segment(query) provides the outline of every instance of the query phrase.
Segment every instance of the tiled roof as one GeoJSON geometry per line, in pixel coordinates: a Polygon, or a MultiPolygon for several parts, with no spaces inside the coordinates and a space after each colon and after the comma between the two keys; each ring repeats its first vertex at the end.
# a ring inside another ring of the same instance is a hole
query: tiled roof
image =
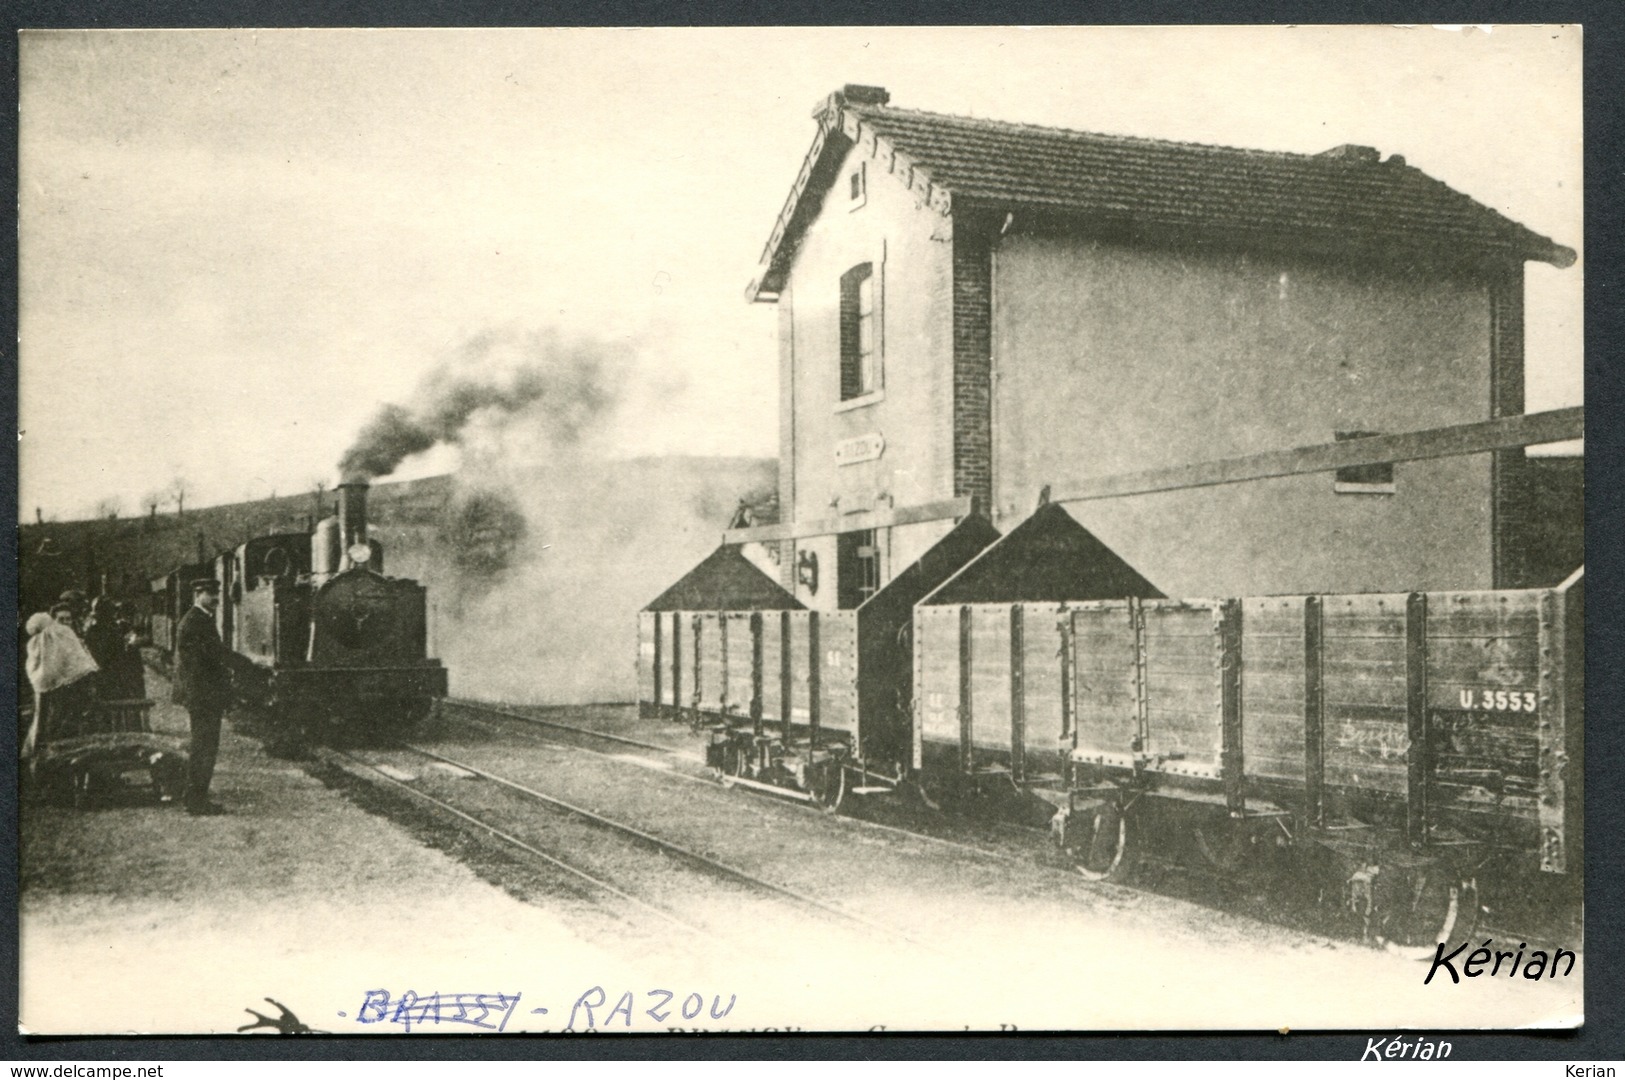
{"type": "Polygon", "coordinates": [[[891,108],[878,88],[850,88],[830,96],[821,111],[819,134],[764,253],[762,274],[752,286],[752,298],[781,288],[798,239],[810,223],[848,148],[857,143],[938,211],[947,214],[968,202],[998,209],[1037,208],[1076,218],[1163,231],[1178,230],[1295,240],[1326,247],[1437,249],[1456,254],[1570,265],[1575,254],[1392,156],[1384,161],[1374,148],[1348,146],[1313,155],[1255,150],[1083,132],[891,108]]]}

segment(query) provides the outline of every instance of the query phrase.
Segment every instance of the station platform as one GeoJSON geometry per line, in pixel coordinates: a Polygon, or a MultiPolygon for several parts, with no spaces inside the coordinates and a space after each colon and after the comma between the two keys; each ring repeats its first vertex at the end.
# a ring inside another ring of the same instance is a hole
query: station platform
{"type": "MultiPolygon", "coordinates": [[[[256,1020],[246,1009],[281,1019],[274,998],[312,1030],[346,1034],[401,1033],[399,1024],[357,1020],[369,991],[436,993],[549,991],[550,1000],[612,978],[619,963],[540,906],[517,900],[458,861],[357,805],[296,763],[270,757],[227,718],[212,793],[227,814],[197,818],[143,790],[78,809],[26,799],[20,807],[20,1024],[24,1034],[231,1033],[256,1020]]],[[[164,678],[148,673],[153,729],[184,735],[188,725],[164,678]]]]}
{"type": "MultiPolygon", "coordinates": [[[[212,794],[228,813],[197,818],[146,793],[81,808],[28,801],[20,808],[20,1026],[39,1035],[232,1033],[286,1007],[310,1030],[345,1035],[480,1034],[467,1025],[399,1024],[375,1003],[477,995],[519,997],[503,1031],[561,1032],[595,987],[600,1031],[957,1030],[1112,1030],[1150,1027],[1251,1029],[1573,1027],[1582,1019],[1583,968],[1560,980],[1480,979],[1446,987],[1424,984],[1428,964],[1145,891],[1085,882],[1014,854],[980,853],[754,796],[698,788],[685,780],[647,786],[648,770],[532,744],[543,785],[569,776],[576,804],[646,820],[678,800],[712,799],[728,812],[689,827],[684,843],[793,884],[810,864],[822,875],[810,891],[871,919],[871,926],[838,928],[803,906],[727,899],[752,918],[777,920],[785,962],[770,963],[729,936],[665,926],[639,934],[638,912],[573,884],[564,874],[494,872],[467,829],[433,835],[362,808],[375,804],[344,774],[274,757],[228,718],[212,794]],[[708,1015],[657,1017],[665,993],[685,1008],[691,991],[708,1015]],[[513,884],[515,894],[486,881],[472,866],[513,884]],[[710,1009],[737,996],[738,1006],[710,1020],[710,1009]],[[626,1023],[609,1019],[627,994],[626,1023]]],[[[631,887],[688,914],[683,905],[722,901],[718,894],[637,869],[631,887]]],[[[148,675],[154,729],[182,734],[187,722],[162,679],[148,675]]],[[[493,761],[522,752],[492,740],[484,748],[493,761]]]]}

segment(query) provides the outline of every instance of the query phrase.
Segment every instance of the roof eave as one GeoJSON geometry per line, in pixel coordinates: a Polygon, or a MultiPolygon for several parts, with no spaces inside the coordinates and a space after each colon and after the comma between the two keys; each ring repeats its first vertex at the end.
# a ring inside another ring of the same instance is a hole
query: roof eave
{"type": "Polygon", "coordinates": [[[750,302],[769,302],[769,295],[774,302],[783,286],[789,256],[795,245],[796,233],[805,228],[805,220],[817,213],[807,205],[808,192],[817,190],[820,196],[832,181],[830,158],[843,156],[853,141],[846,137],[842,108],[833,94],[815,114],[818,124],[815,136],[762,253],[758,276],[746,289],[746,299],[750,302]]]}
{"type": "MultiPolygon", "coordinates": [[[[1006,217],[1004,229],[1020,224],[1024,215],[1069,228],[1093,230],[1104,227],[1166,237],[1180,235],[1226,238],[1236,242],[1307,244],[1323,254],[1360,250],[1419,254],[1439,250],[1440,242],[1436,237],[1406,239],[1391,235],[1371,236],[1341,228],[1271,228],[1166,218],[1074,205],[1060,200],[1018,199],[978,192],[954,194],[954,208],[994,219],[1006,217]]],[[[1458,258],[1499,262],[1543,262],[1563,270],[1577,262],[1577,252],[1506,218],[1505,225],[1499,238],[1466,243],[1454,242],[1450,250],[1458,258]]]]}
{"type": "Polygon", "coordinates": [[[785,285],[801,237],[822,208],[823,199],[835,182],[835,168],[854,147],[867,147],[872,158],[885,164],[885,171],[897,178],[924,203],[943,216],[952,214],[952,193],[910,156],[896,148],[865,122],[862,107],[843,105],[834,94],[815,115],[820,126],[763,252],[757,277],[745,290],[748,302],[775,302],[785,285]]]}
{"type": "Polygon", "coordinates": [[[1566,269],[1573,266],[1577,261],[1577,253],[1575,249],[1556,243],[1541,236],[1542,247],[1538,250],[1529,252],[1529,258],[1552,265],[1558,269],[1566,269]]]}

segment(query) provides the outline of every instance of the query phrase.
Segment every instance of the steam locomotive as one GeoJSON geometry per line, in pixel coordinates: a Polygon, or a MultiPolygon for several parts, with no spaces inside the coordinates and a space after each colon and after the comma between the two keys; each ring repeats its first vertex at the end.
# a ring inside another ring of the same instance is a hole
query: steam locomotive
{"type": "Polygon", "coordinates": [[[447,690],[447,671],[427,650],[426,589],[415,581],[384,576],[383,546],[367,534],[367,483],[355,480],[339,486],[336,514],[315,524],[311,531],[264,535],[218,554],[213,561],[184,566],[153,582],[152,640],[160,649],[173,650],[175,627],[191,603],[190,580],[212,576],[223,586],[216,619],[223,643],[238,656],[236,686],[239,699],[268,711],[277,733],[308,738],[369,737],[415,724],[447,690]]]}

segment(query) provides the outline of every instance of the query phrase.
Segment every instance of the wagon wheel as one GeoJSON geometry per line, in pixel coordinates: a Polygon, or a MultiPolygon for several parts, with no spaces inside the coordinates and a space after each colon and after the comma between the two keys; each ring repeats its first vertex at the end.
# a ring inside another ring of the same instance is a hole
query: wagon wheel
{"type": "Polygon", "coordinates": [[[75,762],[69,765],[68,777],[71,788],[71,805],[76,809],[84,809],[95,796],[96,785],[93,772],[86,764],[75,762]]]}
{"type": "Polygon", "coordinates": [[[739,742],[730,737],[721,747],[720,781],[723,787],[731,789],[735,778],[743,776],[748,768],[748,757],[739,742]]]}
{"type": "Polygon", "coordinates": [[[1062,850],[1080,874],[1090,881],[1120,881],[1128,877],[1138,863],[1141,851],[1140,823],[1137,815],[1120,807],[1115,799],[1106,799],[1092,805],[1083,807],[1061,819],[1056,830],[1056,838],[1062,850]]]}
{"type": "Polygon", "coordinates": [[[923,804],[933,811],[942,811],[944,807],[956,801],[958,790],[958,777],[940,770],[924,769],[916,773],[915,787],[923,804]]]}
{"type": "Polygon", "coordinates": [[[807,770],[807,786],[816,806],[829,813],[837,812],[843,800],[846,789],[845,768],[839,760],[832,759],[825,762],[813,765],[807,770]]]}
{"type": "Polygon", "coordinates": [[[1378,942],[1388,951],[1416,959],[1426,959],[1434,955],[1438,944],[1465,938],[1473,933],[1481,909],[1476,879],[1464,877],[1442,864],[1418,869],[1411,873],[1393,875],[1393,887],[1383,891],[1380,901],[1378,942]]]}
{"type": "Polygon", "coordinates": [[[1256,867],[1256,853],[1251,842],[1251,834],[1236,821],[1227,818],[1196,829],[1192,833],[1193,845],[1205,864],[1211,869],[1225,876],[1239,876],[1256,867]]]}
{"type": "Polygon", "coordinates": [[[159,751],[150,758],[148,764],[149,776],[154,797],[161,803],[173,802],[183,796],[187,775],[185,758],[173,753],[159,751]]]}

